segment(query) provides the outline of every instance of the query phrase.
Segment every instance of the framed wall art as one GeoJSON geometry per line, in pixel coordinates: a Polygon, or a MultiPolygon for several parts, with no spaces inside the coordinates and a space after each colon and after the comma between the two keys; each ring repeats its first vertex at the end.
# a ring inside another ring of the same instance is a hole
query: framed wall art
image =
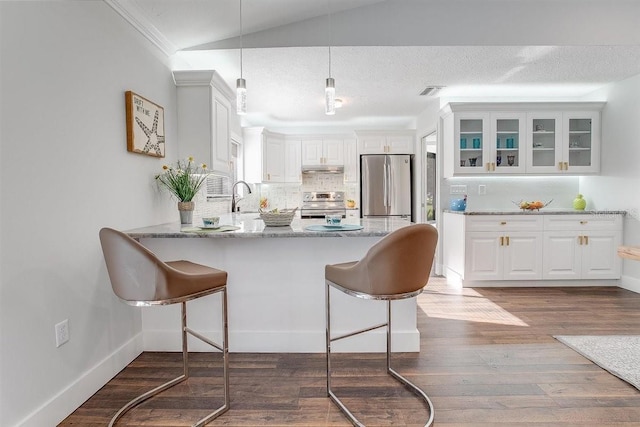
{"type": "Polygon", "coordinates": [[[156,157],[165,157],[164,108],[131,91],[125,92],[126,115],[127,139],[127,150],[131,152],[143,154],[156,157]]]}

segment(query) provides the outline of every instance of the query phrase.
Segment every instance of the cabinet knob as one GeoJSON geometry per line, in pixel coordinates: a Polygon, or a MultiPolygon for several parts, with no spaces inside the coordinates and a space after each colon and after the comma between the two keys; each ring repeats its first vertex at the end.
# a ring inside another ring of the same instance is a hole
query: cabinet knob
{"type": "Polygon", "coordinates": [[[583,225],[588,223],[589,222],[585,220],[581,220],[580,223],[581,224],[583,225]]]}
{"type": "Polygon", "coordinates": [[[501,220],[500,225],[505,225],[508,223],[506,221],[502,221],[501,220]]]}

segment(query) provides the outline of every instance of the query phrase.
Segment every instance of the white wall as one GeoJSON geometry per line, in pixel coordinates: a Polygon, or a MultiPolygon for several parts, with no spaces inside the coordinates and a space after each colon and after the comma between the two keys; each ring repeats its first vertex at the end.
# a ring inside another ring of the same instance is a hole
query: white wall
{"type": "MultiPolygon", "coordinates": [[[[607,102],[602,114],[602,134],[601,175],[592,177],[582,177],[580,181],[580,190],[595,209],[618,209],[627,210],[624,226],[624,245],[640,246],[640,170],[639,166],[640,152],[640,143],[637,138],[640,133],[640,74],[624,81],[609,85],[596,95],[601,97],[604,93],[607,102]]],[[[622,286],[640,292],[640,262],[628,260],[624,260],[622,286]]]]}
{"type": "Polygon", "coordinates": [[[111,291],[98,239],[99,228],[107,226],[123,229],[176,220],[175,203],[156,191],[152,176],[160,170],[162,163],[176,160],[176,93],[169,70],[154,47],[102,1],[69,2],[29,2],[0,2],[0,49],[2,53],[1,98],[0,217],[0,325],[0,425],[53,426],[72,411],[139,353],[140,311],[119,302],[111,291]],[[165,160],[126,152],[124,92],[131,89],[164,107],[167,147],[165,160]],[[55,347],[54,324],[69,318],[70,341],[59,348],[55,347]]]}

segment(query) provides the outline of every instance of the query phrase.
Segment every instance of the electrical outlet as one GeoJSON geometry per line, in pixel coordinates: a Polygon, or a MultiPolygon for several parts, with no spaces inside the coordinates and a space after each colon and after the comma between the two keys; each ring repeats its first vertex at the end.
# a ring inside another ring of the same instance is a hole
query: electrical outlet
{"type": "Polygon", "coordinates": [[[467,186],[465,185],[451,185],[450,188],[450,194],[466,194],[467,192],[467,186]]]}
{"type": "Polygon", "coordinates": [[[482,184],[481,183],[478,187],[478,194],[481,195],[486,195],[486,185],[482,184]]]}
{"type": "Polygon", "coordinates": [[[56,324],[55,327],[56,347],[59,347],[65,343],[69,340],[69,331],[68,318],[56,324]]]}

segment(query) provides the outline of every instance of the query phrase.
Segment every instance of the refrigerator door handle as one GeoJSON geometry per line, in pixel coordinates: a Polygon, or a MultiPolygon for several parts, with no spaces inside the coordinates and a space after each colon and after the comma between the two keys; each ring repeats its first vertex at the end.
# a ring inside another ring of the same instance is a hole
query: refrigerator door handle
{"type": "Polygon", "coordinates": [[[386,159],[386,157],[383,164],[383,206],[386,207],[388,206],[388,167],[386,159]]]}
{"type": "Polygon", "coordinates": [[[391,168],[392,168],[391,159],[387,156],[386,156],[385,160],[387,167],[386,173],[387,171],[386,179],[388,191],[387,192],[386,207],[387,205],[387,215],[389,215],[391,210],[391,194],[393,187],[392,177],[392,173],[391,168]]]}

